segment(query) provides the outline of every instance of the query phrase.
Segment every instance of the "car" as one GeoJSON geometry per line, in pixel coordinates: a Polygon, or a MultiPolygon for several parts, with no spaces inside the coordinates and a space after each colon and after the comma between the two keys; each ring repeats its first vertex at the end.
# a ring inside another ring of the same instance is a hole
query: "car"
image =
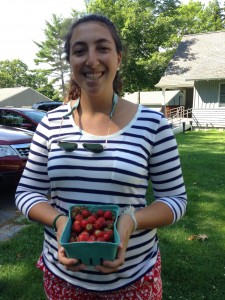
{"type": "Polygon", "coordinates": [[[38,102],[34,104],[33,105],[32,107],[33,109],[37,109],[41,110],[46,111],[46,112],[56,108],[62,105],[64,103],[61,101],[40,101],[42,102],[38,102]]]}
{"type": "Polygon", "coordinates": [[[43,117],[45,116],[46,112],[44,111],[28,108],[7,108],[9,107],[3,108],[1,106],[0,111],[0,125],[3,125],[25,129],[32,131],[35,131],[37,126],[43,117]]]}
{"type": "Polygon", "coordinates": [[[34,132],[18,128],[8,126],[0,125],[0,186],[2,187],[13,186],[17,185],[24,169],[28,156],[34,132]]]}

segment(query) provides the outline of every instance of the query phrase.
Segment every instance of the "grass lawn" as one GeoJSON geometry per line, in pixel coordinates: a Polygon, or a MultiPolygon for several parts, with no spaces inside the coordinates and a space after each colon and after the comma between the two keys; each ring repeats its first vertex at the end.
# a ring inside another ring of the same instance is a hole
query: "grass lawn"
{"type": "MultiPolygon", "coordinates": [[[[196,300],[206,299],[211,300],[225,300],[225,244],[224,240],[225,232],[225,186],[224,181],[225,159],[225,131],[212,130],[210,131],[192,131],[176,135],[178,143],[185,182],[187,189],[189,203],[185,217],[174,225],[159,230],[160,247],[162,256],[163,300],[173,299],[196,300]],[[204,235],[208,237],[204,240],[190,237],[204,235]]],[[[0,300],[45,300],[42,288],[42,274],[34,267],[41,252],[43,230],[42,226],[31,224],[15,236],[10,241],[0,242],[0,300]]],[[[151,202],[152,194],[150,187],[147,196],[151,202]]]]}

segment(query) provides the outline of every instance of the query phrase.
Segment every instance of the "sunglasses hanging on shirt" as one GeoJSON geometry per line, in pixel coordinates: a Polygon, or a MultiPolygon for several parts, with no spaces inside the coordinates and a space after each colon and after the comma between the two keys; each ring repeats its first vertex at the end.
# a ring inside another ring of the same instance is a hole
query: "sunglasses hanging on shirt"
{"type": "MultiPolygon", "coordinates": [[[[83,148],[87,151],[94,153],[99,153],[103,152],[106,147],[107,143],[107,137],[108,137],[111,125],[111,121],[117,104],[118,102],[118,96],[115,92],[113,95],[112,104],[112,108],[109,117],[109,123],[107,135],[105,142],[103,145],[98,143],[82,143],[83,148]]],[[[59,135],[58,142],[58,146],[63,150],[66,152],[71,152],[75,151],[78,147],[78,143],[69,141],[65,141],[61,140],[60,142],[60,136],[62,124],[64,119],[65,119],[71,115],[73,114],[74,110],[76,110],[79,105],[80,101],[80,99],[78,99],[72,108],[70,112],[63,116],[61,122],[59,135]]]]}

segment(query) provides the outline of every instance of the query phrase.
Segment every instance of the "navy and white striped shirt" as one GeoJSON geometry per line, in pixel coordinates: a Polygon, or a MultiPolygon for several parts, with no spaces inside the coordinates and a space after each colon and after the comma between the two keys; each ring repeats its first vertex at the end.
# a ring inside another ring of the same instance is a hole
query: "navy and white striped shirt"
{"type": "MultiPolygon", "coordinates": [[[[70,111],[70,103],[48,112],[39,125],[34,136],[25,170],[18,186],[16,196],[16,205],[27,217],[32,206],[40,202],[49,201],[54,208],[61,213],[67,213],[70,206],[77,204],[117,204],[121,209],[129,205],[134,206],[137,210],[147,206],[145,195],[150,180],[151,181],[156,201],[162,201],[172,209],[174,216],[174,222],[178,220],[184,215],[187,201],[176,141],[166,118],[160,113],[140,105],[137,112],[130,123],[120,131],[107,136],[108,141],[105,150],[101,153],[96,154],[86,151],[82,146],[83,142],[105,143],[106,136],[95,136],[80,130],[74,122],[72,116],[65,119],[61,125],[62,116],[70,111]],[[66,152],[60,149],[57,144],[57,139],[78,142],[78,149],[73,152],[66,152]],[[50,186],[51,190],[51,200],[45,198],[50,186]]],[[[51,228],[46,226],[43,250],[43,259],[46,266],[49,270],[59,277],[78,287],[96,291],[115,290],[126,286],[139,279],[154,266],[157,257],[158,245],[157,230],[139,230],[133,233],[129,242],[127,250],[125,264],[121,266],[118,272],[106,275],[98,272],[91,266],[80,272],[67,271],[57,260],[57,243],[55,234],[51,228]]]]}

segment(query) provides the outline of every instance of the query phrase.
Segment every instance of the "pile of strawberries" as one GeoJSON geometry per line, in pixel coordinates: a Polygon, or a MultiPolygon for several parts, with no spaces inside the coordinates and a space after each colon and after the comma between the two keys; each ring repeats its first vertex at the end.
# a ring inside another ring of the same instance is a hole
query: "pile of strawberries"
{"type": "Polygon", "coordinates": [[[70,242],[95,242],[93,241],[102,242],[113,242],[114,236],[114,228],[115,216],[113,212],[109,210],[105,210],[99,209],[95,212],[91,212],[87,207],[83,207],[75,206],[71,212],[72,222],[72,227],[70,239],[70,242]]]}

